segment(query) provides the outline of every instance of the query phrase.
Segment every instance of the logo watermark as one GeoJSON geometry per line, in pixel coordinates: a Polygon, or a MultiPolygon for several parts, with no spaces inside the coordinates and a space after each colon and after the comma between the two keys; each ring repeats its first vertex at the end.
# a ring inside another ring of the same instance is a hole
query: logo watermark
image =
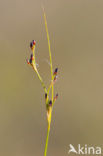
{"type": "Polygon", "coordinates": [[[86,154],[91,155],[89,154],[96,155],[101,155],[102,154],[102,150],[101,147],[97,146],[99,147],[88,146],[86,143],[84,146],[81,146],[79,143],[76,148],[71,144],[70,143],[69,148],[68,154],[73,153],[82,155],[86,154]]]}

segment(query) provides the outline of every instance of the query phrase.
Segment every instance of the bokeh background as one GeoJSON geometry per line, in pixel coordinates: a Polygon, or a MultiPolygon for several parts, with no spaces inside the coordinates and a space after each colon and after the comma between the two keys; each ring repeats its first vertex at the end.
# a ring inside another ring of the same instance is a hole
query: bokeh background
{"type": "Polygon", "coordinates": [[[29,58],[31,52],[29,46],[30,41],[35,38],[36,42],[36,59],[39,66],[38,68],[47,86],[50,82],[50,68],[47,62],[49,61],[48,48],[44,23],[43,14],[41,6],[43,5],[46,12],[48,25],[50,36],[53,61],[53,66],[59,68],[59,76],[57,84],[55,84],[55,93],[59,92],[59,97],[54,107],[48,151],[48,156],[67,156],[70,142],[76,147],[79,143],[82,145],[86,144],[96,146],[102,146],[103,140],[103,0],[54,0],[50,1],[44,0],[0,0],[0,156],[38,156],[43,155],[45,143],[47,126],[46,115],[43,90],[39,81],[35,73],[26,63],[26,58],[29,58]]]}

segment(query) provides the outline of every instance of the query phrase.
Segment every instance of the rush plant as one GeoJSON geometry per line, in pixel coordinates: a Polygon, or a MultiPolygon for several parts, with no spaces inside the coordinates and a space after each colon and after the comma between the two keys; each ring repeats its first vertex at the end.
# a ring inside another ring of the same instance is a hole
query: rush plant
{"type": "Polygon", "coordinates": [[[45,27],[47,36],[48,46],[49,51],[50,65],[51,76],[51,80],[50,84],[48,88],[46,87],[44,82],[38,71],[36,62],[35,53],[35,49],[36,43],[34,39],[30,44],[30,47],[32,51],[32,55],[31,53],[30,58],[31,59],[27,60],[27,62],[33,69],[37,75],[44,90],[45,97],[45,101],[47,116],[47,124],[48,122],[47,133],[46,143],[45,145],[44,156],[47,156],[47,152],[48,144],[49,136],[51,124],[52,112],[54,104],[58,97],[58,95],[57,93],[54,97],[54,85],[57,79],[58,69],[59,68],[55,68],[54,72],[53,70],[53,66],[52,61],[51,51],[50,42],[48,30],[47,24],[46,15],[44,11],[44,10],[43,8],[43,13],[44,17],[45,27]],[[51,94],[51,99],[49,98],[50,96],[50,92],[51,94]],[[51,93],[50,91],[51,89],[51,93]]]}

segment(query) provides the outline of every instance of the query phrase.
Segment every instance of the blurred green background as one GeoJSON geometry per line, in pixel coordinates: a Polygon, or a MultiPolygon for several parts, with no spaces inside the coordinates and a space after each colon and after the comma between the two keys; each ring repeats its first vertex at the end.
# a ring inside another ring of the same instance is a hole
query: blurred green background
{"type": "Polygon", "coordinates": [[[49,60],[48,48],[45,30],[43,15],[41,4],[45,8],[50,36],[53,61],[53,66],[59,68],[59,76],[57,84],[55,86],[55,93],[59,92],[59,97],[54,107],[49,144],[48,151],[48,156],[67,156],[70,142],[76,147],[79,143],[82,145],[86,144],[100,146],[102,147],[103,140],[103,0],[54,0],[50,1],[44,0],[0,0],[0,156],[38,156],[43,155],[45,143],[47,126],[46,115],[43,90],[37,77],[33,70],[26,64],[26,58],[29,58],[31,52],[29,46],[30,41],[35,38],[36,42],[36,59],[39,66],[38,68],[47,86],[50,82],[50,68],[46,60],[49,60]]]}

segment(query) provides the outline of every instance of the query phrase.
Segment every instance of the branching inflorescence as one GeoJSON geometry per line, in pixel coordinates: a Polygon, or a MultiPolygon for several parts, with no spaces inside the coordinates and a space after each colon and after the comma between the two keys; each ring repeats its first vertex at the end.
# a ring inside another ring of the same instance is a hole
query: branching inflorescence
{"type": "Polygon", "coordinates": [[[43,9],[44,14],[44,18],[46,31],[48,44],[49,52],[50,61],[51,73],[51,82],[48,88],[46,88],[46,87],[43,80],[38,71],[35,57],[35,49],[36,43],[34,39],[30,44],[30,47],[32,51],[32,55],[31,53],[30,58],[31,59],[27,60],[27,62],[33,69],[36,73],[40,81],[45,93],[45,102],[46,106],[47,118],[48,124],[47,135],[45,147],[44,154],[44,156],[48,155],[47,154],[48,141],[50,129],[51,121],[53,106],[58,97],[58,95],[57,93],[54,97],[54,85],[57,79],[58,69],[57,67],[54,71],[53,73],[52,59],[51,52],[50,43],[48,29],[47,25],[46,16],[44,11],[43,9]],[[53,99],[49,99],[50,91],[51,89],[52,91],[51,90],[52,98],[53,99]]]}

